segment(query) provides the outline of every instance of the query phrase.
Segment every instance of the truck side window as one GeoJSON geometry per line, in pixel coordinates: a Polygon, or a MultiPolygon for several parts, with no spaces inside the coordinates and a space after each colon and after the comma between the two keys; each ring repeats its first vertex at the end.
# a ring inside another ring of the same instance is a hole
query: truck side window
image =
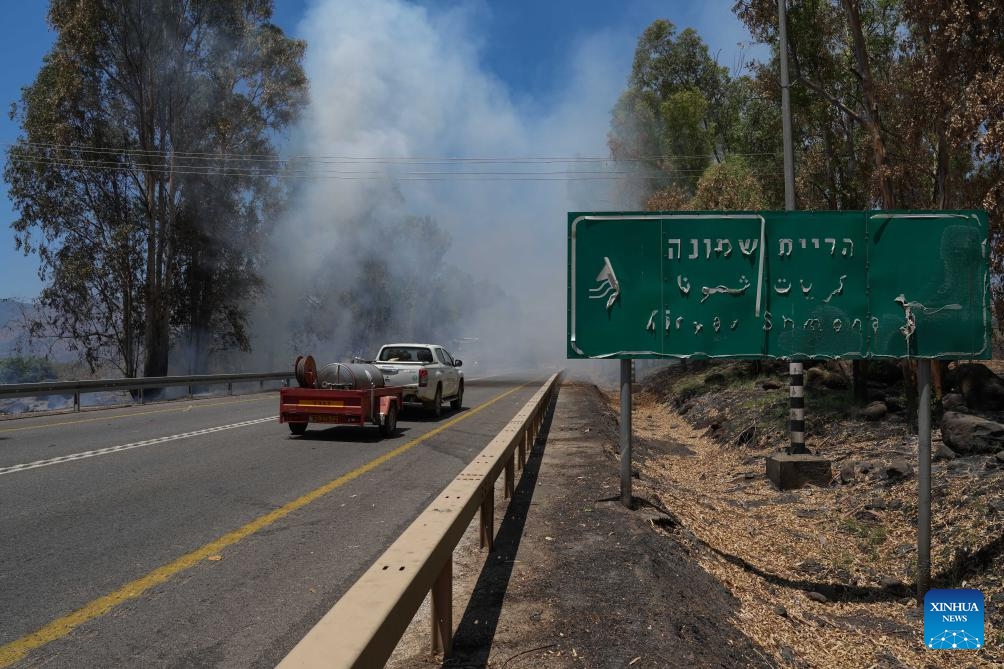
{"type": "Polygon", "coordinates": [[[435,351],[438,358],[441,363],[445,365],[450,366],[447,361],[447,357],[444,350],[437,348],[435,351]]]}
{"type": "Polygon", "coordinates": [[[453,367],[455,363],[453,358],[449,352],[442,348],[442,352],[445,358],[444,363],[451,367],[453,367]]]}

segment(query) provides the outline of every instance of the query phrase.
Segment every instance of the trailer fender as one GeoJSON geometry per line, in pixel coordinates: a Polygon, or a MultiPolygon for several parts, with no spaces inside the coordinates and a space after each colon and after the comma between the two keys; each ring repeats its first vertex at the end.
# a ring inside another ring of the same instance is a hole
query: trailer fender
{"type": "MultiPolygon", "coordinates": [[[[390,410],[391,406],[395,406],[398,404],[396,396],[384,396],[379,398],[379,405],[380,423],[382,424],[390,410]]],[[[401,407],[397,407],[399,411],[401,407]]]]}

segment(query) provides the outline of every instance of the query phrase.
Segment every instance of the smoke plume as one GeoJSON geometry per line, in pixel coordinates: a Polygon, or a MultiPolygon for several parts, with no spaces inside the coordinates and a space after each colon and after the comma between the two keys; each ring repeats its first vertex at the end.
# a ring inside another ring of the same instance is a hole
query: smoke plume
{"type": "Polygon", "coordinates": [[[630,207],[617,199],[618,181],[566,178],[566,173],[612,169],[607,163],[512,162],[521,158],[608,156],[606,141],[611,109],[626,81],[633,38],[601,33],[581,40],[564,64],[562,81],[544,100],[519,97],[482,65],[478,29],[485,8],[462,6],[439,12],[397,0],[323,0],[308,10],[301,35],[309,42],[305,66],[311,83],[311,103],[288,148],[309,178],[291,179],[291,206],[272,235],[267,276],[270,297],[255,319],[256,347],[262,365],[283,369],[299,350],[326,360],[373,354],[384,339],[417,340],[436,338],[449,348],[456,337],[477,337],[479,345],[456,353],[470,365],[470,355],[498,368],[564,363],[566,315],[566,211],[630,207]],[[471,157],[501,159],[484,162],[439,159],[471,157]]]}

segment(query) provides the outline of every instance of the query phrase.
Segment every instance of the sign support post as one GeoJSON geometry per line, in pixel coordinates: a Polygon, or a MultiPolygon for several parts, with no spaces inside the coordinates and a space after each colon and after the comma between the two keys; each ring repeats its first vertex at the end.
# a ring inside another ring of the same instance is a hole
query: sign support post
{"type": "Polygon", "coordinates": [[[631,383],[632,361],[628,359],[620,359],[620,449],[621,501],[624,506],[631,508],[632,500],[632,423],[632,402],[631,383]]]}
{"type": "MultiPolygon", "coordinates": [[[[778,0],[779,34],[779,54],[781,81],[783,152],[785,195],[785,211],[795,211],[795,193],[790,98],[790,84],[788,68],[788,52],[786,28],[786,0],[778,0]]],[[[789,398],[789,422],[790,446],[786,451],[790,454],[807,454],[808,450],[805,445],[803,375],[804,371],[803,362],[789,362],[790,393],[789,398]]]]}
{"type": "Polygon", "coordinates": [[[924,606],[924,597],[930,585],[931,567],[930,551],[931,543],[931,359],[919,359],[918,364],[917,375],[919,390],[918,397],[918,544],[917,583],[917,601],[919,606],[924,606]]]}

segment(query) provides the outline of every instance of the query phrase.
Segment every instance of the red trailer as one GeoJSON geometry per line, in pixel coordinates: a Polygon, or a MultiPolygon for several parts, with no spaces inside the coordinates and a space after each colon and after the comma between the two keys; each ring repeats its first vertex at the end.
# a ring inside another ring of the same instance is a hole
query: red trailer
{"type": "Polygon", "coordinates": [[[295,364],[296,376],[299,386],[280,389],[280,403],[279,422],[288,424],[293,435],[303,435],[311,422],[328,425],[377,425],[382,435],[389,436],[394,433],[398,416],[403,402],[403,388],[385,386],[382,372],[372,365],[333,363],[318,371],[312,356],[299,356],[295,364]]]}

